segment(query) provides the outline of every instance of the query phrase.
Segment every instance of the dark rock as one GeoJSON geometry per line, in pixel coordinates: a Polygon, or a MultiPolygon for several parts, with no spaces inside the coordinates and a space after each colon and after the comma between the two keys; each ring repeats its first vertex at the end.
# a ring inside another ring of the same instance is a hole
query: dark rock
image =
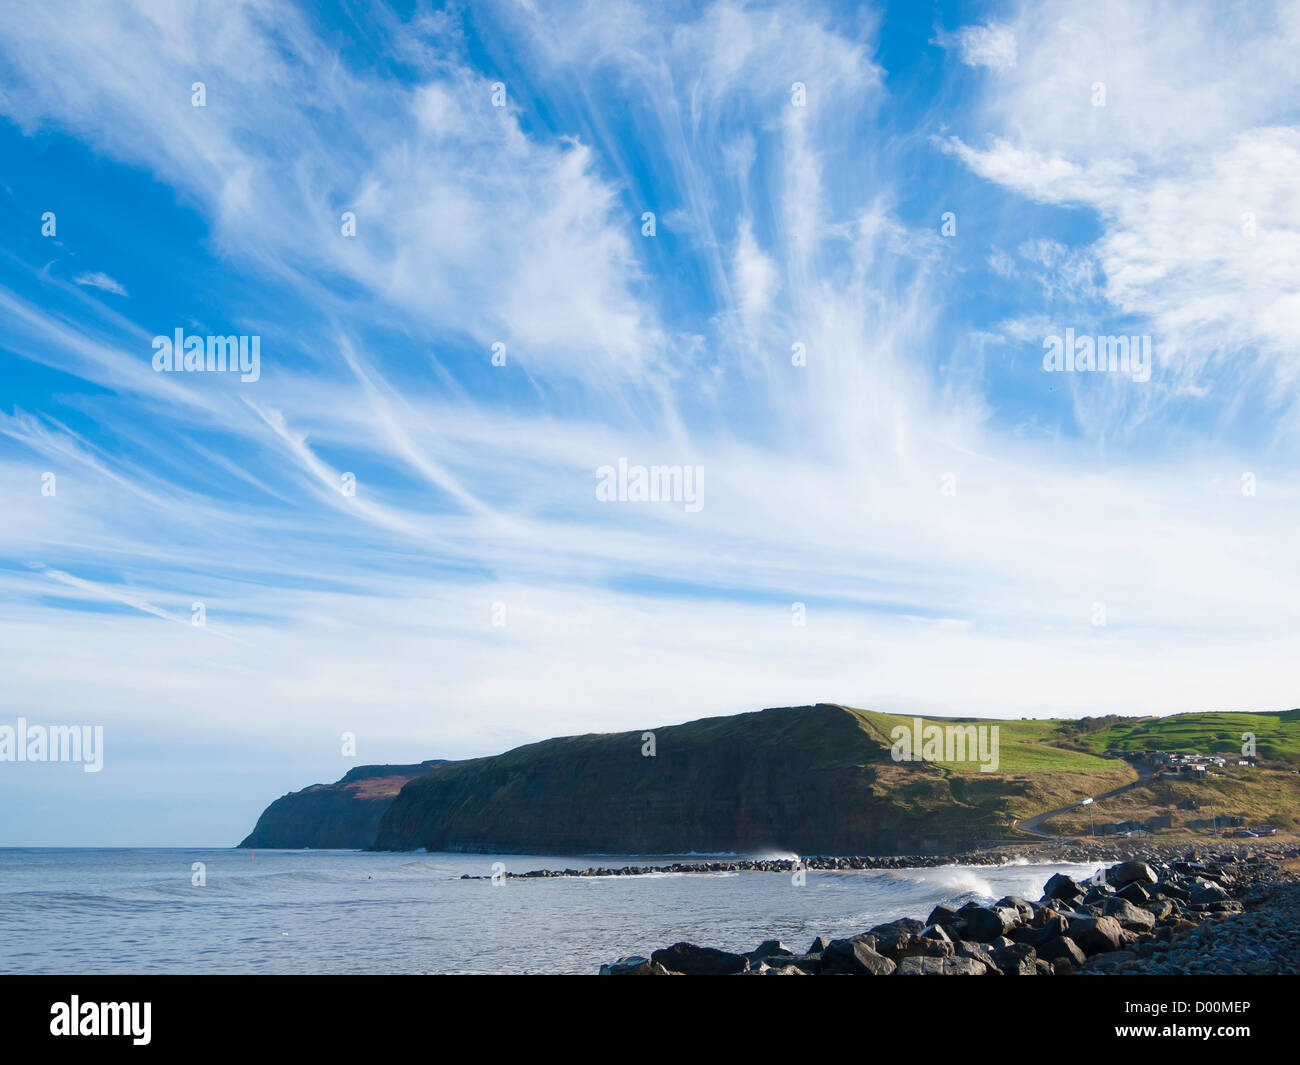
{"type": "Polygon", "coordinates": [[[872,935],[875,940],[873,948],[883,954],[888,954],[895,950],[897,942],[904,937],[919,936],[926,926],[922,922],[909,918],[902,918],[893,922],[873,927],[868,934],[872,935]]]}
{"type": "Polygon", "coordinates": [[[901,962],[897,970],[897,975],[987,975],[990,967],[978,960],[962,956],[942,958],[924,957],[908,957],[901,962]]]}
{"type": "Polygon", "coordinates": [[[1105,916],[1112,917],[1124,928],[1132,931],[1143,932],[1148,932],[1155,928],[1156,918],[1151,912],[1134,905],[1126,899],[1114,898],[1103,905],[1103,912],[1105,916]]]}
{"type": "Polygon", "coordinates": [[[640,956],[628,956],[608,965],[602,965],[600,969],[600,975],[679,975],[670,972],[662,965],[640,956]]]}
{"type": "Polygon", "coordinates": [[[1014,911],[995,908],[976,907],[963,913],[964,930],[964,938],[984,942],[990,942],[1002,937],[1016,925],[1014,911]]]}
{"type": "Polygon", "coordinates": [[[1116,894],[1135,905],[1142,905],[1154,898],[1152,892],[1140,882],[1134,881],[1120,888],[1116,894]]]}
{"type": "Polygon", "coordinates": [[[973,958],[977,960],[988,962],[990,958],[991,948],[988,944],[965,940],[956,940],[954,944],[955,955],[973,958]]]}
{"type": "Polygon", "coordinates": [[[1158,894],[1167,897],[1177,899],[1183,902],[1190,902],[1190,892],[1185,888],[1171,881],[1159,881],[1156,886],[1158,894]]]}
{"type": "Polygon", "coordinates": [[[1191,888],[1189,901],[1196,904],[1225,901],[1231,897],[1226,889],[1216,882],[1205,880],[1191,888]]]}
{"type": "Polygon", "coordinates": [[[1158,878],[1154,870],[1147,863],[1140,861],[1126,861],[1110,867],[1106,872],[1106,882],[1118,888],[1133,882],[1155,884],[1158,878]]]}
{"type": "Polygon", "coordinates": [[[1062,900],[1068,903],[1083,896],[1085,892],[1072,878],[1065,874],[1055,874],[1048,881],[1045,886],[1043,898],[1047,903],[1053,900],[1062,900]]]}
{"type": "Polygon", "coordinates": [[[889,975],[895,971],[896,966],[893,961],[877,952],[871,945],[872,936],[856,936],[851,939],[837,939],[828,944],[821,958],[823,975],[840,974],[863,975],[889,975]]]}
{"type": "Polygon", "coordinates": [[[1087,958],[1084,952],[1071,938],[1059,935],[1037,948],[1039,958],[1055,963],[1063,958],[1073,967],[1081,967],[1087,958]]]}
{"type": "Polygon", "coordinates": [[[1117,921],[1111,917],[1101,916],[1097,917],[1077,918],[1069,922],[1067,935],[1089,956],[1096,954],[1118,950],[1123,942],[1123,929],[1117,921]]]}
{"type": "Polygon", "coordinates": [[[818,936],[809,947],[807,953],[820,955],[825,950],[829,943],[824,937],[818,936]]]}
{"type": "Polygon", "coordinates": [[[991,958],[994,965],[1006,975],[1035,975],[1038,958],[1034,947],[1024,944],[1017,944],[1012,946],[995,948],[991,953],[991,958]]]}
{"type": "Polygon", "coordinates": [[[752,961],[765,960],[780,956],[787,957],[793,957],[793,951],[777,940],[767,940],[762,943],[754,950],[746,954],[752,961]]]}
{"type": "Polygon", "coordinates": [[[946,938],[942,940],[905,934],[887,944],[887,948],[878,951],[898,963],[902,958],[912,956],[945,957],[955,955],[955,949],[951,941],[946,938]]]}
{"type": "Polygon", "coordinates": [[[1084,968],[1089,971],[1098,971],[1103,972],[1112,971],[1124,965],[1139,960],[1136,952],[1125,950],[1105,954],[1100,954],[1090,957],[1085,964],[1084,968]]]}
{"type": "Polygon", "coordinates": [[[1041,928],[1046,926],[1060,915],[1058,911],[1048,906],[1040,906],[1035,912],[1033,918],[1030,923],[1033,928],[1041,928]]]}
{"type": "Polygon", "coordinates": [[[942,904],[934,907],[926,920],[927,925],[949,926],[957,922],[957,911],[950,907],[942,904]]]}
{"type": "Polygon", "coordinates": [[[1099,905],[1115,895],[1114,889],[1107,885],[1092,885],[1085,895],[1083,901],[1085,905],[1099,905]]]}
{"type": "Polygon", "coordinates": [[[812,975],[820,974],[822,970],[822,954],[811,954],[784,956],[775,956],[770,959],[770,963],[774,968],[797,967],[807,974],[812,975]]]}
{"type": "Polygon", "coordinates": [[[658,963],[671,972],[693,975],[721,975],[741,973],[749,969],[749,959],[744,955],[734,954],[708,947],[702,947],[686,942],[679,942],[671,947],[658,950],[651,955],[651,961],[658,963]]]}
{"type": "Polygon", "coordinates": [[[1021,922],[1028,922],[1033,919],[1036,907],[1026,899],[1014,896],[1005,896],[994,904],[995,908],[1014,910],[1021,922]]]}

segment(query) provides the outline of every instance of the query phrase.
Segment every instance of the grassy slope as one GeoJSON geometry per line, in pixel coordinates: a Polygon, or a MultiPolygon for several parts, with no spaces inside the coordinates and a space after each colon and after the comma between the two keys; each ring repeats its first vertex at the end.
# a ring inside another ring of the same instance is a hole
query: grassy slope
{"type": "Polygon", "coordinates": [[[1161,718],[1137,719],[1087,736],[1084,742],[1099,752],[1109,749],[1126,750],[1155,750],[1233,755],[1240,754],[1243,733],[1255,733],[1259,757],[1266,759],[1282,759],[1300,765],[1300,709],[1277,713],[1213,712],[1183,714],[1161,718]]]}
{"type": "MultiPolygon", "coordinates": [[[[977,762],[897,763],[889,761],[882,767],[877,788],[897,804],[923,806],[932,793],[921,792],[915,784],[917,772],[940,773],[945,778],[950,805],[932,810],[937,816],[981,823],[989,828],[1008,829],[1013,820],[1060,806],[1132,781],[1137,774],[1123,762],[1065,746],[1068,741],[1059,721],[921,717],[923,724],[997,725],[999,729],[999,764],[996,772],[982,773],[977,762]]],[[[852,709],[866,731],[887,750],[895,727],[912,728],[913,717],[852,709]]]]}
{"type": "MultiPolygon", "coordinates": [[[[997,720],[966,718],[922,718],[922,723],[998,726],[999,752],[998,774],[1003,775],[1042,772],[1097,772],[1111,774],[1117,769],[1114,760],[1104,759],[1095,754],[1057,746],[1066,740],[1060,730],[1061,722],[1054,720],[997,720]]],[[[875,737],[888,746],[892,730],[900,726],[911,731],[913,717],[862,710],[854,710],[875,737]]],[[[979,764],[971,762],[939,762],[943,767],[959,772],[980,774],[979,764]]]]}
{"type": "MultiPolygon", "coordinates": [[[[1220,827],[1226,827],[1225,817],[1243,817],[1248,826],[1270,825],[1285,833],[1294,833],[1300,826],[1300,777],[1292,770],[1248,769],[1232,767],[1225,774],[1202,781],[1158,779],[1116,797],[1095,809],[1097,824],[1125,820],[1143,822],[1155,815],[1171,815],[1174,826],[1163,833],[1203,835],[1209,830],[1213,818],[1218,818],[1220,827]],[[1197,810],[1179,810],[1176,804],[1187,799],[1198,799],[1204,804],[1197,810]]],[[[1045,825],[1049,831],[1065,835],[1086,834],[1090,827],[1087,811],[1078,811],[1053,819],[1045,825]]]]}

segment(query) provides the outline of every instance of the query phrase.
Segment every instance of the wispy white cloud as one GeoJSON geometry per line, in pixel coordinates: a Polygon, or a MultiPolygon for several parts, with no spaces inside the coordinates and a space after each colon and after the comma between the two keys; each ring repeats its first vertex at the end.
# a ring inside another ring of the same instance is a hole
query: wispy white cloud
{"type": "Polygon", "coordinates": [[[124,286],[108,275],[101,272],[81,274],[74,282],[79,285],[93,287],[121,296],[126,296],[127,292],[124,286]]]}
{"type": "Polygon", "coordinates": [[[1016,35],[1011,27],[996,21],[962,27],[952,32],[938,31],[933,41],[944,49],[957,51],[963,63],[969,66],[1005,70],[1015,66],[1017,52],[1016,35]]]}
{"type": "Polygon", "coordinates": [[[894,708],[997,713],[1160,712],[1210,705],[1278,706],[1290,698],[1300,570],[1292,551],[1300,488],[1282,454],[1232,446],[1170,420],[1168,450],[1132,446],[1135,425],[1259,359],[1286,388],[1284,351],[1295,340],[1294,136],[1276,90],[1245,87],[1247,101],[1215,102],[1206,137],[1179,111],[1147,102],[1199,97],[1180,62],[1216,70],[1207,42],[1224,27],[1199,15],[1191,32],[1161,8],[1105,10],[1163,61],[1140,69],[1130,49],[1108,49],[1089,15],[1070,63],[1068,13],[1049,5],[948,43],[962,62],[997,68],[962,121],[900,130],[877,58],[873,16],[848,28],[829,11],[720,2],[670,20],[634,3],[488,8],[485,16],[519,57],[503,108],[492,107],[493,72],[469,68],[452,14],[380,21],[409,84],[342,64],[306,16],[279,5],[245,4],[216,19],[199,9],[52,6],[0,17],[0,109],[28,130],[56,127],[167,184],[209,227],[218,260],[267,296],[249,330],[263,333],[264,374],[256,386],[151,371],[149,328],[79,293],[92,312],[0,288],[14,355],[93,385],[60,412],[2,414],[0,588],[16,606],[0,628],[13,700],[100,706],[117,721],[162,721],[183,691],[199,728],[261,744],[271,734],[317,739],[347,729],[383,740],[392,757],[484,753],[512,741],[824,698],[894,708]],[[1096,219],[1097,235],[1078,243],[1050,233],[1013,236],[963,209],[961,231],[998,282],[1029,294],[993,315],[976,340],[987,359],[1069,323],[1114,314],[1159,335],[1180,373],[1139,396],[1110,382],[1044,382],[1034,357],[1023,392],[1060,388],[1078,432],[1008,421],[979,361],[951,348],[960,272],[944,239],[905,220],[917,150],[1007,192],[1008,215],[1028,201],[1096,219]],[[701,512],[597,502],[594,469],[621,458],[706,467],[701,512]],[[197,640],[175,621],[195,599],[240,645],[197,640]],[[154,87],[206,81],[207,108],[154,87]],[[66,648],[66,666],[52,675],[40,647],[66,648]],[[641,211],[657,212],[659,236],[639,236],[641,211]],[[133,611],[81,610],[89,594],[133,611]],[[807,629],[789,623],[794,601],[809,604],[807,629]],[[1107,82],[1107,108],[1088,102],[1093,81],[1107,82]],[[341,235],[341,211],[356,212],[357,236],[341,235]],[[1110,624],[1092,627],[1092,603],[1106,603],[1110,624]],[[1258,474],[1258,496],[1241,494],[1244,472],[1258,474]]]}

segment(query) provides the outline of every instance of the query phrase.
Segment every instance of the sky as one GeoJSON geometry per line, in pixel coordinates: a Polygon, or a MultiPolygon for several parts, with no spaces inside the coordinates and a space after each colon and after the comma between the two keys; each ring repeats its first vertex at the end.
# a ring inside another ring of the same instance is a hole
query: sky
{"type": "Polygon", "coordinates": [[[900,713],[1061,717],[1295,707],[1300,640],[1300,357],[1300,5],[1260,3],[738,3],[213,4],[45,1],[0,6],[0,724],[103,726],[103,765],[0,762],[0,845],[234,845],[271,799],[363,764],[486,755],[547,736],[653,727],[708,716],[825,701],[900,713]],[[155,369],[159,342],[181,336],[257,338],[257,373],[155,369]],[[1145,372],[1050,364],[1051,338],[1129,337],[1152,356],[1145,372]],[[609,479],[625,468],[677,467],[691,491],[655,501],[609,479]]]}

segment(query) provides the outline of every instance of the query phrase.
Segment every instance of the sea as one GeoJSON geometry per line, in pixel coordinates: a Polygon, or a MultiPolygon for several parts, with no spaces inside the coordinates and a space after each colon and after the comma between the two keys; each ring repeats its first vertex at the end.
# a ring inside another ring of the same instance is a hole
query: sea
{"type": "MultiPolygon", "coordinates": [[[[996,866],[951,865],[928,868],[806,873],[806,883],[796,886],[790,873],[750,872],[521,879],[462,879],[462,875],[490,877],[497,862],[512,872],[702,861],[706,856],[546,856],[305,850],[0,848],[0,972],[11,974],[277,974],[412,973],[435,974],[596,974],[601,964],[684,940],[742,953],[773,937],[800,953],[817,937],[844,937],[905,915],[924,919],[934,905],[994,900],[1008,894],[1037,899],[1051,874],[1090,875],[1096,867],[1014,861],[996,866]]],[[[792,857],[768,853],[735,857],[792,857]]]]}

